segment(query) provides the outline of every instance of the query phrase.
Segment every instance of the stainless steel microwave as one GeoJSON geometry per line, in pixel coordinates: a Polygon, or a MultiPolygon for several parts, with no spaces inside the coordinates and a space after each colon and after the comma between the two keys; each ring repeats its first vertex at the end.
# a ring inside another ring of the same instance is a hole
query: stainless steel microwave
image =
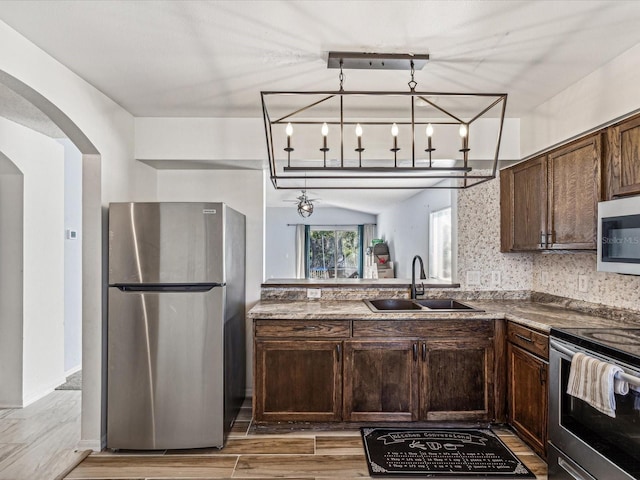
{"type": "Polygon", "coordinates": [[[598,208],[597,270],[602,271],[636,275],[640,275],[640,196],[633,196],[599,203],[598,208]]]}

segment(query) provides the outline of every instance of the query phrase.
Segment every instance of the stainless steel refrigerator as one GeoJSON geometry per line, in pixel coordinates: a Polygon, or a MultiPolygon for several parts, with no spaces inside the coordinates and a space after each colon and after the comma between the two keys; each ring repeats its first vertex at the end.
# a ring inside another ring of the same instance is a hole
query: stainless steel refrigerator
{"type": "Polygon", "coordinates": [[[222,446],[243,401],[245,392],[245,217],[222,203],[111,203],[109,209],[109,246],[107,448],[116,449],[174,449],[222,446]]]}

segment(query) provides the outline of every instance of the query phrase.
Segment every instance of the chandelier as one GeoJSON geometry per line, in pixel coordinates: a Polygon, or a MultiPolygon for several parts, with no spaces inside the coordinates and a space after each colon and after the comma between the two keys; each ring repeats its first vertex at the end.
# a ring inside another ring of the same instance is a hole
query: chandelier
{"type": "Polygon", "coordinates": [[[320,189],[404,189],[449,188],[463,189],[495,178],[505,114],[507,94],[426,92],[416,90],[415,69],[421,69],[428,61],[430,55],[329,52],[327,68],[339,68],[339,89],[334,91],[262,91],[261,96],[271,181],[276,189],[320,189]],[[352,91],[344,89],[344,69],[409,70],[408,91],[352,91]],[[479,171],[473,166],[486,165],[479,171]]]}
{"type": "Polygon", "coordinates": [[[297,197],[298,204],[297,205],[297,209],[298,213],[301,217],[305,218],[309,217],[313,213],[314,207],[312,200],[307,197],[306,190],[302,190],[301,195],[297,197]]]}

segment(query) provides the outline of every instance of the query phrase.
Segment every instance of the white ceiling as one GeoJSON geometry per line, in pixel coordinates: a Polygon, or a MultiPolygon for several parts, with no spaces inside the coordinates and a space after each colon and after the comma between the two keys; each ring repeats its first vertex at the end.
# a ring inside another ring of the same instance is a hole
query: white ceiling
{"type": "MultiPolygon", "coordinates": [[[[337,71],[325,68],[328,51],[429,53],[432,59],[423,70],[416,72],[417,90],[509,93],[507,116],[519,117],[640,42],[640,1],[343,1],[196,1],[46,0],[22,1],[4,0],[0,2],[0,19],[107,95],[135,116],[190,117],[260,117],[260,90],[337,89],[337,71]]],[[[347,70],[345,88],[355,90],[404,90],[409,79],[406,71],[367,71],[347,70]]],[[[331,192],[332,199],[343,194],[354,199],[370,197],[376,192],[331,192]]],[[[407,192],[377,192],[387,206],[391,195],[401,199],[407,192]]],[[[275,193],[269,188],[268,199],[275,193]]]]}

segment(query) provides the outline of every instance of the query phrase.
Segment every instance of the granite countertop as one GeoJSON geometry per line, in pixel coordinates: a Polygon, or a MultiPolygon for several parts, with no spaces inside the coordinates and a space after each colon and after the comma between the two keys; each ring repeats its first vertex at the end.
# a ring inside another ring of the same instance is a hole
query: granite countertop
{"type": "Polygon", "coordinates": [[[340,301],[261,301],[249,311],[248,316],[253,319],[308,320],[376,320],[455,319],[482,319],[486,320],[505,319],[548,333],[551,327],[561,328],[580,327],[629,327],[638,325],[625,320],[617,320],[569,309],[564,306],[550,303],[540,303],[527,300],[463,300],[467,304],[481,309],[485,312],[426,312],[376,313],[371,311],[362,300],[344,300],[340,301]]]}

